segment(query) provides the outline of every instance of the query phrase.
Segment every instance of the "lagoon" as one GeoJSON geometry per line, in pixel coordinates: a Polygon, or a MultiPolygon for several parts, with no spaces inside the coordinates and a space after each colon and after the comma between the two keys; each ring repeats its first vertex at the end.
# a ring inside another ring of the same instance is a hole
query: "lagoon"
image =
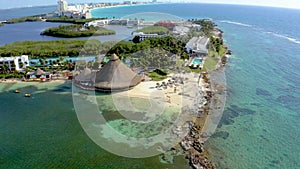
{"type": "MultiPolygon", "coordinates": [[[[53,27],[56,27],[60,25],[68,25],[68,23],[64,23],[42,22],[23,22],[25,23],[8,24],[4,24],[6,25],[0,27],[0,46],[18,41],[32,40],[45,41],[52,40],[71,39],[69,38],[62,38],[47,36],[43,36],[39,34],[45,30],[45,29],[53,27]]],[[[131,37],[131,33],[137,29],[139,29],[137,27],[129,28],[125,26],[113,25],[108,25],[103,27],[105,28],[117,31],[115,35],[97,36],[88,37],[72,38],[73,39],[96,39],[102,41],[100,42],[126,40],[131,37]]]]}

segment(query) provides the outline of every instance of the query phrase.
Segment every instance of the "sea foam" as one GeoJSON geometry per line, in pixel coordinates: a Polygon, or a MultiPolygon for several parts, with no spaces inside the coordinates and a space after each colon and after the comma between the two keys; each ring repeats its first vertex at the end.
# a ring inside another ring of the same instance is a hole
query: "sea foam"
{"type": "Polygon", "coordinates": [[[219,22],[225,23],[237,25],[242,26],[248,27],[252,27],[252,25],[242,23],[238,22],[230,21],[226,20],[222,20],[219,22]]]}
{"type": "Polygon", "coordinates": [[[300,44],[300,40],[299,40],[295,38],[293,38],[287,35],[284,35],[272,32],[265,32],[265,33],[273,35],[280,38],[283,38],[291,42],[298,44],[300,44]]]}

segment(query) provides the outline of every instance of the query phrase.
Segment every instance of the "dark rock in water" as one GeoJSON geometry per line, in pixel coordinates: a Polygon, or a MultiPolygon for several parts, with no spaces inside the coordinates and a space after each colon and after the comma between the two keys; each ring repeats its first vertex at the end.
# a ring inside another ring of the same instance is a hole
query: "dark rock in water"
{"type": "Polygon", "coordinates": [[[65,92],[65,90],[63,89],[55,89],[51,91],[58,92],[65,92]]]}
{"type": "Polygon", "coordinates": [[[67,89],[71,89],[71,87],[67,86],[63,86],[60,88],[67,89]]]}
{"type": "Polygon", "coordinates": [[[280,103],[287,108],[292,110],[297,111],[300,109],[300,98],[298,97],[297,97],[290,95],[283,95],[285,96],[280,96],[275,100],[280,103]]]}
{"type": "Polygon", "coordinates": [[[250,105],[254,106],[261,107],[261,104],[259,103],[250,103],[250,105]]]}
{"type": "Polygon", "coordinates": [[[239,107],[235,105],[231,105],[231,106],[225,109],[223,113],[222,117],[218,126],[219,128],[223,125],[229,125],[234,123],[233,117],[234,118],[235,118],[239,116],[240,115],[247,115],[254,114],[255,112],[255,111],[250,109],[244,108],[239,107]]]}
{"type": "Polygon", "coordinates": [[[290,95],[286,95],[284,96],[280,96],[276,99],[278,102],[285,103],[289,102],[292,103],[290,102],[295,103],[300,103],[300,98],[295,97],[290,95]]]}
{"type": "Polygon", "coordinates": [[[215,133],[210,137],[214,138],[221,137],[219,138],[227,139],[229,137],[229,133],[224,131],[220,131],[215,133]]]}
{"type": "Polygon", "coordinates": [[[272,95],[269,91],[259,88],[257,88],[256,91],[256,95],[270,96],[272,96],[272,95]]]}

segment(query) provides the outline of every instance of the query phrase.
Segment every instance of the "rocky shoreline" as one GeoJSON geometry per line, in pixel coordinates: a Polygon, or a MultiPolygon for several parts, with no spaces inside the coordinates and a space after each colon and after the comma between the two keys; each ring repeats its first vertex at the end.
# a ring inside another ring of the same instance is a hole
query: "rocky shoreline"
{"type": "MultiPolygon", "coordinates": [[[[215,69],[210,71],[201,73],[201,80],[203,84],[202,92],[202,96],[204,99],[202,105],[198,105],[200,109],[196,116],[192,117],[194,119],[185,123],[189,126],[188,134],[184,137],[176,148],[171,148],[176,152],[182,152],[182,153],[188,161],[190,167],[194,169],[215,169],[216,167],[213,163],[210,158],[209,152],[204,148],[204,144],[207,139],[212,135],[218,124],[211,124],[211,120],[217,118],[214,116],[218,116],[219,120],[223,111],[226,99],[226,91],[227,91],[224,72],[227,61],[231,54],[231,52],[226,45],[226,50],[225,54],[220,58],[218,63],[215,68],[215,69]],[[218,76],[222,73],[222,81],[218,76]],[[210,125],[216,125],[212,127],[210,125]]],[[[215,30],[218,34],[221,39],[224,32],[217,28],[215,30]]]]}
{"type": "Polygon", "coordinates": [[[225,86],[214,79],[215,74],[224,73],[224,68],[228,59],[229,55],[224,55],[220,60],[215,70],[208,72],[202,73],[202,79],[205,84],[208,90],[205,90],[203,97],[205,98],[205,103],[202,108],[202,114],[196,118],[195,122],[190,125],[190,130],[188,135],[181,141],[180,145],[184,151],[185,157],[189,160],[189,164],[192,168],[197,169],[212,169],[217,168],[210,159],[209,153],[204,147],[204,142],[214,133],[210,133],[204,128],[208,128],[206,123],[209,119],[209,114],[216,113],[212,111],[217,111],[222,112],[225,104],[226,90],[227,90],[225,86]]]}

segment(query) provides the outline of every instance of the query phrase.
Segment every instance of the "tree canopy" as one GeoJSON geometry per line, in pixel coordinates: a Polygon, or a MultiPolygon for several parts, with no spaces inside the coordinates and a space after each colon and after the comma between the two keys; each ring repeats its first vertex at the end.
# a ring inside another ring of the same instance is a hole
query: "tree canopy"
{"type": "Polygon", "coordinates": [[[29,55],[30,58],[50,57],[69,56],[78,56],[79,54],[86,55],[95,55],[99,54],[103,50],[107,51],[114,43],[112,42],[106,42],[102,43],[97,40],[55,40],[53,41],[22,41],[16,42],[9,44],[0,47],[0,56],[3,57],[16,56],[25,55],[29,55]]]}
{"type": "Polygon", "coordinates": [[[74,25],[60,26],[56,27],[47,29],[43,32],[40,34],[45,35],[57,37],[73,38],[76,37],[86,37],[96,35],[94,36],[101,35],[109,35],[117,33],[113,30],[109,30],[105,28],[96,27],[92,26],[87,27],[77,24],[72,24],[74,25]]]}
{"type": "Polygon", "coordinates": [[[128,56],[131,54],[144,50],[154,48],[159,48],[174,54],[175,54],[182,57],[180,58],[188,58],[188,55],[185,50],[185,44],[174,37],[168,36],[169,37],[150,38],[146,39],[143,41],[139,43],[135,43],[126,41],[121,41],[112,47],[107,53],[107,55],[110,55],[114,53],[120,56],[124,56],[122,55],[128,56]]]}

